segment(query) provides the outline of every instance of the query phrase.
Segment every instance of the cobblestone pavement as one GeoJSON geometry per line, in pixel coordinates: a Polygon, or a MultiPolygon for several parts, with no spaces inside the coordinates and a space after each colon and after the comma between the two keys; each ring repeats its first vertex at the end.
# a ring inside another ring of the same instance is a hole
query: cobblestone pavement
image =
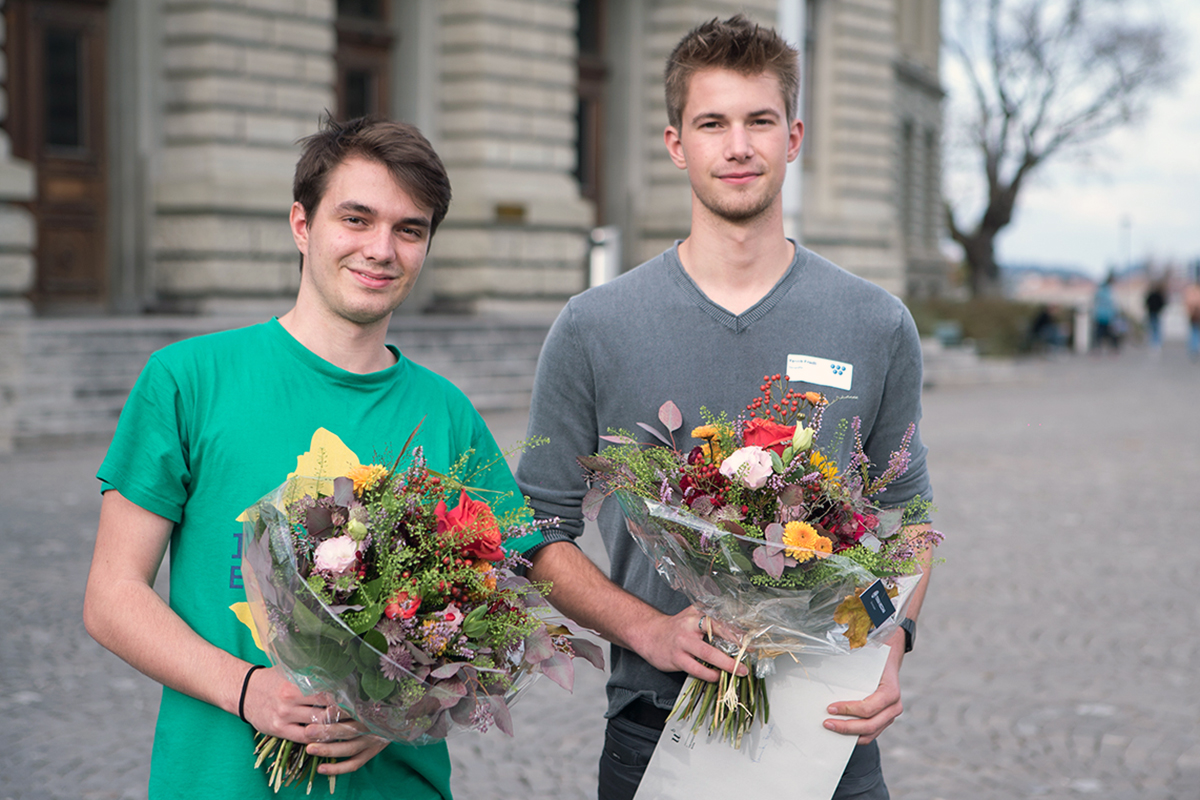
{"type": "MultiPolygon", "coordinates": [[[[937,493],[938,527],[949,534],[922,619],[918,645],[903,667],[906,712],[881,739],[891,794],[899,800],[1008,800],[1012,798],[1194,800],[1200,796],[1200,629],[1193,586],[1200,554],[1194,499],[1200,482],[1200,365],[1188,363],[1182,351],[1170,348],[1156,361],[1135,350],[1116,358],[1072,358],[1020,365],[1016,381],[988,386],[941,388],[927,392],[925,429],[937,493]]],[[[79,448],[0,456],[0,715],[10,722],[9,744],[0,750],[0,800],[61,800],[144,797],[158,688],[87,638],[79,618],[99,502],[93,475],[103,449],[79,448]]],[[[602,738],[603,674],[583,666],[572,696],[543,680],[513,708],[518,737],[464,735],[451,740],[456,795],[463,800],[594,797],[596,763],[602,738]]],[[[502,446],[524,434],[521,414],[490,418],[502,446]]]]}

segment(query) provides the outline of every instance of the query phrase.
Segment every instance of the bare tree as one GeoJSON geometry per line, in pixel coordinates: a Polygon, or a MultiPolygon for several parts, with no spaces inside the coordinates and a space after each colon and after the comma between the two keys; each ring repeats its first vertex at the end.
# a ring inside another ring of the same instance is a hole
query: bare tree
{"type": "Polygon", "coordinates": [[[961,68],[969,89],[965,144],[987,183],[983,209],[972,223],[947,202],[948,230],[964,251],[974,296],[994,294],[999,291],[999,278],[993,244],[998,233],[1011,222],[1019,193],[1032,172],[1052,158],[1080,151],[1117,128],[1141,118],[1155,93],[1170,86],[1177,73],[1172,34],[1164,22],[1140,19],[1130,12],[1132,4],[1116,0],[969,0],[960,0],[960,26],[946,41],[951,62],[961,68]]]}

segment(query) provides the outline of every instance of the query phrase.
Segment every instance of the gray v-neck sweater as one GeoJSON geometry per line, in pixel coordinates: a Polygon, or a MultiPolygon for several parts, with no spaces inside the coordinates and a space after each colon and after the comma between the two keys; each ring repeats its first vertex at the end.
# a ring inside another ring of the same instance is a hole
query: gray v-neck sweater
{"type": "MultiPolygon", "coordinates": [[[[920,422],[922,370],[919,337],[909,312],[896,297],[799,246],[785,275],[759,302],[741,314],[733,315],[707,297],[681,267],[676,246],[615,280],[571,298],[552,328],[540,356],[531,407],[528,435],[549,437],[550,443],[524,453],[516,477],[539,518],[558,517],[561,524],[545,533],[545,541],[573,540],[584,532],[580,505],[587,488],[575,457],[596,452],[607,445],[598,438],[616,428],[637,432],[638,421],[659,427],[657,409],[671,399],[683,412],[680,447],[691,446],[690,430],[700,423],[700,407],[735,418],[758,394],[764,375],[788,374],[788,364],[809,363],[805,381],[791,384],[800,391],[814,390],[839,400],[827,410],[818,443],[827,451],[839,420],[860,417],[866,451],[879,473],[911,422],[920,422]],[[851,379],[848,391],[813,381],[837,382],[851,379]]],[[[611,561],[611,580],[670,615],[689,605],[686,597],[670,588],[627,532],[616,500],[609,499],[602,510],[598,525],[611,561]]],[[[640,695],[662,708],[670,708],[686,675],[660,673],[632,651],[612,647],[608,717],[640,695]]],[[[881,497],[883,505],[900,505],[916,495],[931,499],[925,451],[918,433],[912,441],[910,470],[881,497]]],[[[837,453],[838,464],[848,463],[850,443],[848,436],[837,453]]]]}

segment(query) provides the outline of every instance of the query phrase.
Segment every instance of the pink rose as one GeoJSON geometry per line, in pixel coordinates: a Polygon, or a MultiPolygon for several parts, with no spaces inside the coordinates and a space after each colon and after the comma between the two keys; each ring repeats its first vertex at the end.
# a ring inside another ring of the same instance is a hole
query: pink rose
{"type": "Polygon", "coordinates": [[[345,573],[356,565],[358,558],[357,543],[349,536],[343,535],[322,541],[316,548],[314,557],[316,569],[339,574],[345,573]]]}
{"type": "Polygon", "coordinates": [[[750,489],[757,489],[762,487],[773,472],[772,460],[769,452],[758,446],[747,446],[735,451],[721,463],[720,473],[726,477],[732,479],[736,478],[740,480],[750,489]]]}

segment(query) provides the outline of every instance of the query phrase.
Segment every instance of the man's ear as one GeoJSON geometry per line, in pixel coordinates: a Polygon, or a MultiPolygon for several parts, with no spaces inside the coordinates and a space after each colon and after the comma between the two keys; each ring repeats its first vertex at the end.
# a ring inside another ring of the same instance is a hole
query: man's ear
{"type": "Polygon", "coordinates": [[[798,156],[802,142],[804,133],[804,127],[802,122],[798,118],[790,123],[787,157],[787,162],[792,162],[798,156]]]}
{"type": "Polygon", "coordinates": [[[301,203],[295,201],[291,208],[289,219],[289,223],[295,244],[302,256],[307,254],[308,240],[308,222],[306,213],[301,203]]]}
{"type": "Polygon", "coordinates": [[[680,169],[686,169],[687,165],[679,131],[673,126],[667,126],[664,131],[664,141],[670,157],[674,164],[680,169]]]}

